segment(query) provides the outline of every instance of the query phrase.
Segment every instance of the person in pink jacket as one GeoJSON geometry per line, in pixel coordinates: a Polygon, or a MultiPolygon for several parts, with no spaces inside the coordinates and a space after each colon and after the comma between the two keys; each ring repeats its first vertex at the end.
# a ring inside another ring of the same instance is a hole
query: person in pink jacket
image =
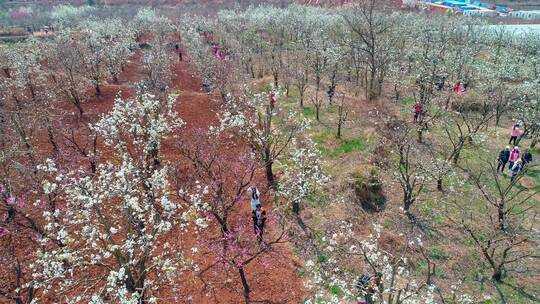
{"type": "Polygon", "coordinates": [[[513,146],[515,147],[511,150],[509,160],[509,169],[511,170],[515,162],[520,159],[520,151],[518,146],[513,146]]]}
{"type": "Polygon", "coordinates": [[[512,128],[511,131],[511,137],[509,141],[509,144],[516,145],[517,138],[521,136],[521,132],[519,128],[519,124],[515,124],[512,128]]]}

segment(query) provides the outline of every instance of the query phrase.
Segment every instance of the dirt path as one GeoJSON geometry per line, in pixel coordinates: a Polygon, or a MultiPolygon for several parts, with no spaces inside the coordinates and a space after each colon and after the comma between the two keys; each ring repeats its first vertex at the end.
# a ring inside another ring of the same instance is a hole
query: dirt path
{"type": "MultiPolygon", "coordinates": [[[[303,282],[297,275],[297,266],[294,265],[291,247],[287,244],[278,247],[275,254],[270,257],[263,255],[246,267],[247,279],[252,290],[250,295],[254,303],[302,303],[304,294],[303,282]]],[[[198,128],[206,129],[211,125],[216,126],[218,122],[217,115],[220,105],[220,100],[218,96],[205,94],[201,89],[201,82],[187,61],[183,61],[174,63],[172,85],[173,89],[181,92],[177,109],[182,119],[186,124],[182,131],[189,133],[198,128]]],[[[203,291],[204,285],[200,279],[193,279],[186,286],[193,296],[193,303],[243,303],[242,290],[238,274],[235,270],[228,272],[220,266],[205,274],[204,280],[211,286],[203,291]]],[[[233,153],[237,151],[249,149],[247,144],[238,138],[230,138],[229,142],[219,144],[224,153],[233,153]]],[[[249,214],[249,196],[247,193],[235,213],[236,220],[245,220],[250,221],[249,214]]],[[[256,173],[255,182],[259,185],[264,185],[264,172],[261,170],[256,173]]],[[[215,261],[211,258],[206,260],[199,260],[202,269],[215,261]]],[[[269,197],[263,195],[262,202],[269,201],[269,197]]],[[[271,206],[264,206],[268,210],[271,217],[271,206]]],[[[267,189],[261,189],[263,193],[267,189]]]]}

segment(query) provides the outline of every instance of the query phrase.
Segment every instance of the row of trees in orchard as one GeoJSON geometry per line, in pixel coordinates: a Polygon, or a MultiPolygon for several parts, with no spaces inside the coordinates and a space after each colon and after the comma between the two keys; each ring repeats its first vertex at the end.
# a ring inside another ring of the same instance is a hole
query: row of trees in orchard
{"type": "Polygon", "coordinates": [[[171,52],[170,43],[174,38],[171,22],[148,9],[141,10],[130,20],[113,17],[97,19],[87,8],[55,7],[51,15],[56,31],[47,39],[31,38],[25,42],[0,46],[1,78],[0,118],[2,123],[0,139],[1,167],[0,187],[2,220],[0,227],[2,278],[0,298],[17,303],[29,303],[53,301],[102,303],[108,301],[127,303],[145,303],[159,296],[158,290],[168,285],[185,270],[193,269],[194,265],[181,244],[171,243],[170,234],[180,235],[188,229],[205,227],[204,220],[192,215],[199,213],[196,194],[191,202],[179,201],[174,195],[178,190],[171,185],[173,166],[161,157],[162,141],[178,131],[182,124],[174,108],[178,96],[167,91],[171,73],[170,64],[175,55],[171,52]],[[104,102],[104,86],[126,84],[120,76],[137,52],[142,56],[142,80],[131,84],[134,92],[130,98],[117,97],[111,112],[97,120],[96,110],[86,105],[92,98],[94,105],[104,102]]]}
{"type": "MultiPolygon", "coordinates": [[[[388,11],[383,10],[375,1],[365,1],[363,5],[341,10],[294,6],[283,9],[271,7],[260,7],[239,11],[221,11],[215,20],[205,20],[203,25],[199,26],[200,31],[211,32],[214,40],[247,76],[254,78],[271,75],[275,86],[282,86],[288,95],[291,88],[298,90],[300,106],[311,100],[316,109],[325,104],[332,104],[336,88],[365,94],[370,100],[387,93],[399,100],[406,95],[412,95],[426,110],[433,102],[442,103],[444,109],[449,109],[453,101],[446,90],[437,90],[437,84],[451,85],[462,82],[475,89],[479,96],[485,97],[484,106],[489,115],[495,115],[497,125],[502,115],[510,111],[515,118],[523,122],[530,136],[537,134],[538,125],[528,123],[531,119],[517,110],[527,106],[535,108],[536,55],[539,40],[531,35],[518,40],[508,31],[490,28],[477,21],[388,11]],[[304,95],[308,88],[314,91],[307,100],[304,95]],[[394,88],[383,93],[383,85],[394,88]],[[475,60],[484,55],[481,60],[475,60]]],[[[423,115],[431,124],[435,122],[432,115],[423,115]]],[[[523,111],[535,116],[537,111],[523,111]]]]}
{"type": "MultiPolygon", "coordinates": [[[[190,300],[192,295],[182,288],[191,280],[205,289],[200,293],[215,294],[231,285],[250,304],[256,280],[251,281],[251,264],[266,264],[284,258],[288,251],[282,244],[288,242],[286,209],[293,208],[298,214],[301,202],[325,181],[320,168],[320,157],[312,142],[301,135],[308,123],[268,99],[270,92],[252,93],[249,86],[242,86],[234,67],[213,52],[213,48],[189,18],[178,24],[146,8],[128,18],[97,16],[94,9],[61,6],[54,9],[50,17],[54,22],[54,33],[45,39],[31,38],[24,42],[0,48],[2,98],[0,105],[1,130],[0,215],[5,216],[0,224],[1,268],[0,298],[19,303],[60,301],[74,303],[147,303],[190,300]],[[182,88],[171,88],[173,63],[177,62],[179,51],[186,52],[192,65],[219,95],[224,105],[218,115],[220,124],[207,129],[193,129],[181,120],[177,111],[182,88]],[[260,169],[265,173],[270,185],[286,203],[269,208],[268,230],[259,238],[254,237],[252,222],[244,220],[243,203],[260,169]],[[285,172],[290,178],[280,184],[275,176],[273,165],[290,157],[296,161],[285,172]],[[108,114],[100,111],[109,105],[112,90],[118,93],[108,114]],[[225,153],[231,146],[240,146],[235,153],[225,153]]],[[[281,88],[273,88],[275,99],[281,98],[281,88]]]]}
{"type": "MultiPolygon", "coordinates": [[[[198,68],[214,86],[219,88],[227,107],[221,124],[238,128],[261,154],[261,160],[266,165],[269,184],[275,184],[271,165],[282,161],[285,168],[293,168],[281,156],[268,151],[293,151],[298,142],[315,147],[292,133],[305,134],[305,128],[294,129],[292,122],[301,122],[295,113],[285,116],[283,104],[270,104],[270,91],[256,97],[237,83],[252,79],[271,79],[273,91],[297,98],[299,107],[313,106],[317,122],[325,120],[323,108],[339,106],[338,135],[352,103],[340,101],[340,95],[359,95],[367,101],[382,99],[395,104],[408,101],[408,113],[416,103],[420,110],[414,124],[395,114],[382,113],[377,152],[386,151],[389,157],[383,160],[372,157],[373,163],[382,163],[379,169],[387,171],[402,193],[402,207],[410,222],[425,234],[435,229],[415,213],[429,194],[437,195],[442,203],[441,214],[464,239],[472,243],[478,258],[477,266],[499,292],[502,301],[508,301],[499,287],[533,265],[538,252],[534,247],[534,215],[537,209],[538,185],[522,186],[523,173],[510,181],[501,178],[491,164],[496,155],[482,156],[473,162],[468,156],[471,151],[484,148],[493,129],[508,122],[519,123],[524,131],[516,142],[536,148],[540,132],[540,106],[538,102],[538,37],[525,33],[521,36],[506,30],[489,26],[478,20],[386,10],[379,1],[367,0],[351,7],[327,9],[292,5],[286,8],[264,7],[221,11],[215,19],[194,20],[196,28],[185,42],[190,53],[195,54],[198,47],[215,45],[226,54],[224,64],[207,52],[195,61],[198,68]],[[234,80],[228,71],[235,66],[234,80]],[[483,207],[471,208],[470,201],[483,207]],[[469,198],[464,202],[456,197],[469,198]]],[[[337,302],[342,297],[354,297],[356,292],[348,272],[343,269],[349,262],[333,250],[316,249],[316,256],[333,256],[330,260],[313,266],[318,284],[326,290],[333,285],[341,289],[330,298],[337,302]]],[[[433,273],[429,272],[423,285],[386,288],[379,287],[376,298],[389,303],[428,302],[435,294],[442,300],[468,302],[468,298],[455,296],[451,299],[434,285],[433,273]]],[[[302,189],[303,185],[318,186],[324,174],[302,170],[295,173],[286,172],[275,186],[302,189]]],[[[403,247],[403,253],[389,258],[384,279],[397,278],[397,268],[407,265],[402,259],[413,246],[416,253],[424,251],[419,244],[403,247]]],[[[344,251],[360,256],[372,268],[378,268],[371,255],[377,241],[363,242],[364,250],[344,251]]],[[[291,191],[283,191],[290,200],[292,210],[299,216],[298,203],[308,196],[300,194],[297,200],[291,191]]],[[[320,160],[321,156],[305,146],[301,156],[320,160]]],[[[322,163],[299,159],[296,154],[294,164],[306,161],[308,167],[319,168],[322,163]]],[[[314,237],[301,218],[297,217],[307,236],[314,237]]]]}

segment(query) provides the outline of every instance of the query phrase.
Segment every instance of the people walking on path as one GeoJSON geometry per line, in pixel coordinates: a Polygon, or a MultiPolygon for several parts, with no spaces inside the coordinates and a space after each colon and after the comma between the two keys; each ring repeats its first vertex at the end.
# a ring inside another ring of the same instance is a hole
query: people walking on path
{"type": "Polygon", "coordinates": [[[509,142],[509,144],[511,144],[515,146],[517,141],[517,138],[521,136],[522,133],[521,132],[519,128],[519,124],[516,124],[512,127],[511,132],[511,136],[509,142]]]}
{"type": "Polygon", "coordinates": [[[530,149],[526,149],[522,156],[521,160],[522,160],[523,167],[525,167],[530,163],[531,163],[533,159],[532,156],[530,149]]]}
{"type": "Polygon", "coordinates": [[[521,154],[518,146],[513,146],[515,147],[511,150],[509,158],[509,168],[511,171],[511,169],[516,161],[520,159],[521,154]]]}
{"type": "Polygon", "coordinates": [[[258,243],[262,242],[263,238],[264,229],[266,220],[266,211],[262,208],[261,204],[256,205],[256,209],[252,211],[252,218],[254,225],[254,232],[257,237],[258,243]]]}
{"type": "Polygon", "coordinates": [[[381,286],[382,273],[376,272],[374,276],[372,277],[368,275],[364,274],[358,278],[356,285],[360,290],[360,292],[363,296],[365,300],[357,303],[361,304],[372,304],[376,302],[374,296],[381,286]]]}
{"type": "Polygon", "coordinates": [[[261,204],[260,199],[260,193],[257,187],[252,187],[248,190],[251,192],[251,211],[252,211],[256,210],[256,206],[261,204]]]}
{"type": "Polygon", "coordinates": [[[175,49],[178,54],[179,58],[179,61],[182,61],[183,59],[182,55],[182,51],[180,49],[179,44],[175,44],[175,49]]]}
{"type": "Polygon", "coordinates": [[[500,152],[497,161],[498,159],[497,173],[500,170],[501,173],[504,173],[504,170],[508,161],[509,161],[510,155],[510,146],[506,146],[505,149],[501,150],[500,152]]]}
{"type": "Polygon", "coordinates": [[[420,121],[420,117],[422,112],[422,108],[421,104],[417,101],[414,106],[414,122],[418,122],[420,121]]]}
{"type": "Polygon", "coordinates": [[[523,169],[522,160],[520,159],[518,159],[513,165],[511,169],[512,174],[511,181],[514,181],[518,174],[519,175],[523,169]]]}

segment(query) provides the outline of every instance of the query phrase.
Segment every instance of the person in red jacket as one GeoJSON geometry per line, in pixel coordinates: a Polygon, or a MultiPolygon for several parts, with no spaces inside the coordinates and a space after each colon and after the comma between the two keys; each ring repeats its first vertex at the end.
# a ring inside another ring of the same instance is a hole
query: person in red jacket
{"type": "Polygon", "coordinates": [[[456,93],[459,92],[460,84],[460,82],[459,82],[454,85],[452,90],[456,93]]]}
{"type": "Polygon", "coordinates": [[[512,170],[512,168],[515,162],[520,159],[520,154],[521,154],[518,146],[516,146],[511,150],[509,160],[509,170],[512,170]]]}
{"type": "Polygon", "coordinates": [[[270,100],[271,108],[273,109],[276,103],[275,92],[272,91],[270,94],[270,100]]]}
{"type": "Polygon", "coordinates": [[[416,122],[420,121],[420,117],[422,112],[422,108],[421,104],[417,101],[414,107],[414,122],[416,122]]]}
{"type": "Polygon", "coordinates": [[[516,144],[518,137],[521,137],[522,133],[519,128],[519,124],[516,124],[512,127],[511,132],[511,136],[509,142],[509,144],[516,145],[516,144]]]}

